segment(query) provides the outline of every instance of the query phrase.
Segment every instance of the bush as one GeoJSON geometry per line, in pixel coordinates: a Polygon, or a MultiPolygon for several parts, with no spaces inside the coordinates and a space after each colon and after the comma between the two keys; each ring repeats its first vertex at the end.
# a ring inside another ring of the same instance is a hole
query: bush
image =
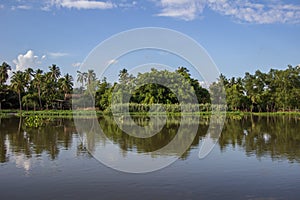
{"type": "Polygon", "coordinates": [[[42,118],[39,116],[30,116],[26,118],[25,121],[25,126],[28,127],[33,128],[37,128],[45,125],[43,118],[42,118]]]}

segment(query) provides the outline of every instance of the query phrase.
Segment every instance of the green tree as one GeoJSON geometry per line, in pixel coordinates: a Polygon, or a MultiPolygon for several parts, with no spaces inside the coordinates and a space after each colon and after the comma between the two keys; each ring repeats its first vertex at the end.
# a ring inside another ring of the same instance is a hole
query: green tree
{"type": "Polygon", "coordinates": [[[17,72],[13,72],[13,75],[11,79],[11,85],[10,85],[12,90],[16,92],[18,94],[19,102],[20,111],[22,111],[22,104],[21,99],[22,101],[21,94],[23,91],[24,93],[24,90],[27,85],[26,78],[26,74],[24,72],[18,71],[17,72]]]}
{"type": "Polygon", "coordinates": [[[61,74],[60,69],[57,65],[53,64],[51,65],[53,66],[49,66],[50,71],[50,75],[49,77],[55,82],[57,81],[60,75],[61,74]]]}
{"type": "Polygon", "coordinates": [[[96,75],[94,71],[95,70],[88,70],[86,77],[87,83],[89,87],[93,82],[95,82],[97,80],[96,75]]]}
{"type": "Polygon", "coordinates": [[[42,108],[41,92],[41,89],[44,79],[43,71],[39,69],[37,69],[34,75],[34,79],[33,79],[32,84],[37,90],[38,94],[39,106],[41,110],[42,108]]]}
{"type": "Polygon", "coordinates": [[[111,84],[108,83],[105,77],[104,78],[99,85],[99,87],[97,91],[96,92],[96,106],[99,107],[100,110],[105,110],[110,104],[110,99],[112,90],[111,89],[111,84]]]}
{"type": "Polygon", "coordinates": [[[197,79],[193,79],[190,74],[188,69],[185,67],[179,67],[176,71],[176,72],[184,77],[190,84],[193,88],[197,97],[199,103],[203,104],[208,103],[210,103],[210,95],[208,90],[202,87],[197,79]]]}
{"type": "Polygon", "coordinates": [[[64,77],[60,78],[58,82],[59,82],[60,89],[63,91],[65,99],[66,99],[66,95],[71,93],[73,89],[73,77],[67,73],[64,77]]]}
{"type": "Polygon", "coordinates": [[[4,61],[0,67],[0,84],[2,85],[7,81],[8,77],[8,71],[11,70],[11,66],[9,65],[5,62],[4,61]]]}
{"type": "Polygon", "coordinates": [[[0,67],[0,111],[2,108],[2,102],[4,102],[6,98],[8,90],[7,92],[7,86],[5,84],[8,78],[8,71],[11,70],[11,66],[10,66],[5,62],[4,61],[0,67]]]}
{"type": "Polygon", "coordinates": [[[232,78],[227,84],[226,89],[226,98],[228,107],[232,110],[238,110],[243,109],[245,108],[245,104],[246,102],[244,94],[244,90],[241,78],[237,78],[239,79],[232,78]]]}
{"type": "Polygon", "coordinates": [[[216,105],[225,105],[226,103],[226,92],[225,87],[227,87],[228,83],[228,81],[225,76],[221,74],[218,80],[217,81],[212,83],[209,87],[210,94],[211,100],[211,104],[216,105]]]}
{"type": "Polygon", "coordinates": [[[88,73],[84,72],[77,71],[77,82],[81,83],[81,87],[84,88],[84,84],[86,83],[87,79],[87,74],[88,73]]]}
{"type": "Polygon", "coordinates": [[[50,105],[53,109],[54,105],[53,104],[55,99],[59,99],[61,95],[59,93],[58,83],[58,79],[61,73],[59,67],[57,67],[54,63],[53,65],[49,67],[50,72],[47,72],[44,76],[44,84],[43,84],[41,89],[42,91],[42,99],[43,97],[46,103],[46,108],[48,109],[50,105]]]}

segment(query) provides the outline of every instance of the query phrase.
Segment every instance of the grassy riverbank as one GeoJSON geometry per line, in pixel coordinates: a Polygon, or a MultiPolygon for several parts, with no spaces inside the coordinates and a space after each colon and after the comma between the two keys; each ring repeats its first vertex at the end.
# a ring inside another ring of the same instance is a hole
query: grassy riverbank
{"type": "MultiPolygon", "coordinates": [[[[60,117],[87,116],[91,116],[96,114],[98,116],[105,115],[109,115],[112,113],[107,112],[88,110],[75,110],[77,111],[69,110],[54,110],[32,111],[24,111],[20,112],[19,110],[2,110],[1,109],[0,114],[1,117],[6,116],[39,116],[56,117],[60,117]]],[[[239,112],[234,112],[230,111],[225,113],[228,116],[244,116],[248,115],[263,116],[280,116],[287,115],[300,116],[300,112],[239,112]]],[[[185,113],[185,115],[194,115],[207,116],[211,115],[211,112],[194,112],[192,113],[185,113]]],[[[147,112],[131,112],[130,114],[134,116],[147,116],[150,114],[147,112]]],[[[168,115],[180,116],[183,113],[179,112],[167,112],[167,116],[168,115]]],[[[162,112],[156,112],[155,115],[163,115],[166,113],[162,112]]],[[[123,113],[119,113],[120,116],[123,113]]]]}

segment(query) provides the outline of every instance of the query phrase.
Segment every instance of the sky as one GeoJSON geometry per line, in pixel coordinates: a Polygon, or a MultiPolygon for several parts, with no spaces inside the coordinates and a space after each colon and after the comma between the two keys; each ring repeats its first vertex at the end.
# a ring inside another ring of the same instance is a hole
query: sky
{"type": "MultiPolygon", "coordinates": [[[[0,39],[0,62],[7,62],[12,66],[13,71],[26,69],[28,67],[46,69],[52,64],[56,64],[61,68],[62,74],[70,73],[74,76],[84,60],[97,45],[113,35],[135,28],[150,27],[161,27],[176,30],[194,39],[208,52],[220,71],[228,77],[237,76],[244,76],[245,72],[254,72],[258,69],[264,72],[268,72],[271,68],[284,69],[290,64],[294,66],[300,64],[300,0],[145,0],[141,1],[119,0],[0,0],[0,22],[1,26],[0,39]]],[[[118,62],[112,61],[116,66],[118,62]]]]}

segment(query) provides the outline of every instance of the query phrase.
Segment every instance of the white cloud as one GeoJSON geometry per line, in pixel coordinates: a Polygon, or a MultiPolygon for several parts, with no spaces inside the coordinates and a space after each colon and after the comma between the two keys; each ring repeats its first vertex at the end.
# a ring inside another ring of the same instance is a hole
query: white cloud
{"type": "MultiPolygon", "coordinates": [[[[209,9],[224,16],[228,16],[237,22],[259,24],[290,23],[300,23],[300,4],[296,0],[295,3],[286,3],[281,0],[147,0],[153,3],[159,10],[155,16],[170,17],[190,21],[202,16],[205,9],[209,9]]],[[[80,10],[85,9],[98,9],[102,10],[115,8],[124,9],[135,9],[133,8],[145,9],[145,5],[143,1],[129,0],[44,0],[40,9],[46,11],[50,11],[53,7],[60,8],[76,9],[80,10]]],[[[30,5],[24,5],[14,6],[13,9],[31,9],[34,4],[30,5]]],[[[0,4],[0,9],[5,7],[0,4]]]]}
{"type": "Polygon", "coordinates": [[[284,4],[263,4],[253,3],[250,1],[243,2],[239,1],[234,1],[226,0],[220,1],[212,0],[208,0],[210,8],[215,11],[220,13],[220,14],[233,17],[234,19],[242,22],[262,24],[283,23],[300,23],[300,5],[284,4]]]}
{"type": "Polygon", "coordinates": [[[122,3],[117,4],[117,7],[123,8],[127,9],[132,8],[137,6],[138,2],[136,1],[127,2],[127,0],[123,0],[123,1],[120,2],[122,3]]]}
{"type": "Polygon", "coordinates": [[[58,52],[49,52],[48,55],[53,58],[58,58],[68,56],[70,55],[68,53],[58,52]]]}
{"type": "Polygon", "coordinates": [[[158,14],[156,15],[159,16],[172,17],[181,19],[189,21],[195,19],[198,13],[202,13],[205,4],[203,0],[159,0],[161,1],[157,4],[161,7],[162,7],[162,11],[158,14]]]}
{"type": "Polygon", "coordinates": [[[222,15],[229,16],[236,20],[240,22],[252,23],[261,24],[284,23],[300,23],[300,5],[292,4],[284,4],[279,1],[274,1],[267,3],[255,3],[259,1],[249,0],[242,1],[240,0],[152,0],[162,9],[160,13],[156,14],[159,16],[173,17],[185,20],[194,20],[197,16],[201,16],[203,14],[203,10],[206,8],[210,9],[222,15]]]}
{"type": "Polygon", "coordinates": [[[3,9],[4,7],[4,5],[0,4],[0,9],[3,9]]]}
{"type": "Polygon", "coordinates": [[[26,10],[30,10],[32,7],[28,5],[20,5],[12,7],[13,10],[17,9],[26,10]]]}
{"type": "Polygon", "coordinates": [[[40,60],[39,56],[35,55],[33,51],[32,50],[28,50],[23,56],[23,54],[19,54],[16,59],[13,60],[14,65],[15,63],[15,67],[14,69],[12,65],[12,70],[9,70],[8,73],[9,77],[8,82],[9,84],[10,80],[11,76],[12,78],[13,72],[20,71],[24,71],[28,68],[32,68],[35,69],[40,65],[42,64],[42,59],[43,61],[46,57],[47,56],[43,55],[40,60]]]}
{"type": "MultiPolygon", "coordinates": [[[[28,68],[35,68],[39,65],[41,64],[41,59],[37,56],[36,56],[32,50],[28,50],[26,54],[23,55],[23,54],[18,55],[17,59],[13,60],[13,64],[14,63],[16,67],[14,71],[23,71],[28,68]]],[[[43,59],[43,56],[42,57],[43,59]]]]}
{"type": "Polygon", "coordinates": [[[116,5],[111,2],[107,1],[107,2],[91,0],[51,0],[51,5],[54,5],[58,7],[70,8],[81,9],[110,9],[115,7],[116,5]]]}
{"type": "Polygon", "coordinates": [[[80,67],[82,63],[80,62],[75,62],[77,63],[73,63],[72,66],[78,68],[76,67],[80,67]]]}

